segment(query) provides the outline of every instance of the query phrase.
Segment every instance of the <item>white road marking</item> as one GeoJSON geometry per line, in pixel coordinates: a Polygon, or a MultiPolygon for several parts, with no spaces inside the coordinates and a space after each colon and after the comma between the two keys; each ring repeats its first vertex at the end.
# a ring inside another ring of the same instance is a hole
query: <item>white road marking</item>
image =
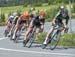
{"type": "Polygon", "coordinates": [[[4,37],[0,38],[0,40],[3,40],[9,38],[7,37],[4,37]]]}
{"type": "Polygon", "coordinates": [[[55,53],[45,52],[33,51],[20,50],[13,49],[1,48],[0,49],[1,50],[14,52],[18,52],[27,53],[40,54],[50,55],[54,55],[67,56],[74,56],[75,57],[75,54],[71,54],[61,53],[55,53]]]}

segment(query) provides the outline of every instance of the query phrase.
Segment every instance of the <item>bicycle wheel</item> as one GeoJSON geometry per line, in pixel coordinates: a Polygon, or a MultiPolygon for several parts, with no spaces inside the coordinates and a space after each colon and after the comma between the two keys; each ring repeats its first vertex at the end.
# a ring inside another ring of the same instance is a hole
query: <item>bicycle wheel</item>
{"type": "Polygon", "coordinates": [[[4,30],[6,31],[4,33],[4,34],[6,38],[9,32],[7,31],[9,30],[4,30]]]}
{"type": "Polygon", "coordinates": [[[36,38],[35,33],[33,33],[29,41],[28,49],[29,48],[32,46],[32,45],[35,39],[36,38]]]}
{"type": "Polygon", "coordinates": [[[54,50],[56,47],[60,39],[60,31],[59,34],[57,30],[56,34],[55,32],[51,38],[50,47],[51,50],[54,50]]]}
{"type": "Polygon", "coordinates": [[[29,40],[27,44],[28,44],[28,48],[30,48],[36,37],[36,32],[35,34],[36,28],[37,27],[34,27],[28,38],[29,38],[29,40]]]}
{"type": "Polygon", "coordinates": [[[30,42],[32,38],[32,33],[29,33],[28,37],[26,39],[24,43],[23,41],[24,44],[24,48],[27,44],[27,46],[30,46],[30,42]]]}
{"type": "Polygon", "coordinates": [[[9,35],[10,41],[11,39],[12,41],[13,33],[12,31],[10,37],[9,35]]]}

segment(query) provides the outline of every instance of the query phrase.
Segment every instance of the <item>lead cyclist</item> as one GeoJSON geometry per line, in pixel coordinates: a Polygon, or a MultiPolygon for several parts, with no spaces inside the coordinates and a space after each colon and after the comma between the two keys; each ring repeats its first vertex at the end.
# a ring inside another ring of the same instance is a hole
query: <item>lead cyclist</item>
{"type": "MultiPolygon", "coordinates": [[[[60,31],[64,31],[63,30],[68,28],[68,24],[69,16],[67,8],[66,10],[64,6],[60,6],[59,12],[58,12],[52,21],[52,25],[55,26],[59,25],[58,26],[60,27],[60,31]],[[65,23],[62,21],[65,20],[65,23]]],[[[44,46],[47,46],[48,42],[47,44],[47,41],[50,36],[51,32],[55,31],[54,30],[52,27],[48,32],[46,37],[43,43],[44,46]]]]}

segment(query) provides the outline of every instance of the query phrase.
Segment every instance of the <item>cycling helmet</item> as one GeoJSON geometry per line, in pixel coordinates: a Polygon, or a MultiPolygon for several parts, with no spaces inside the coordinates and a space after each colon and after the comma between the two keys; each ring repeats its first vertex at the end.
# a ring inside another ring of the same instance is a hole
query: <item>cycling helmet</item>
{"type": "Polygon", "coordinates": [[[23,13],[23,16],[28,17],[29,16],[29,12],[27,11],[23,13]]]}
{"type": "Polygon", "coordinates": [[[61,6],[60,9],[60,14],[64,17],[66,17],[68,14],[68,10],[63,7],[65,6],[61,6]]]}
{"type": "Polygon", "coordinates": [[[18,14],[19,13],[15,12],[13,14],[14,18],[16,16],[18,16],[18,14]]]}
{"type": "Polygon", "coordinates": [[[29,9],[32,11],[36,9],[34,8],[29,9]]]}
{"type": "Polygon", "coordinates": [[[65,6],[60,6],[60,9],[63,9],[64,7],[65,6]]]}
{"type": "Polygon", "coordinates": [[[9,16],[9,20],[12,22],[14,20],[14,16],[10,15],[12,16],[9,16]]]}

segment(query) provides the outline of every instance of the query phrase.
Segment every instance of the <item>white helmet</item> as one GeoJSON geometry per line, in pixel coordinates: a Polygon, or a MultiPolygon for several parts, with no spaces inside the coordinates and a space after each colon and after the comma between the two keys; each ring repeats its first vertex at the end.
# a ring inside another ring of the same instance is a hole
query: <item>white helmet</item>
{"type": "Polygon", "coordinates": [[[18,15],[17,11],[16,13],[15,11],[13,14],[14,17],[18,15]]]}
{"type": "Polygon", "coordinates": [[[65,8],[63,7],[65,6],[60,6],[61,9],[65,8]]]}
{"type": "Polygon", "coordinates": [[[32,7],[30,10],[32,11],[36,9],[32,7]]]}

